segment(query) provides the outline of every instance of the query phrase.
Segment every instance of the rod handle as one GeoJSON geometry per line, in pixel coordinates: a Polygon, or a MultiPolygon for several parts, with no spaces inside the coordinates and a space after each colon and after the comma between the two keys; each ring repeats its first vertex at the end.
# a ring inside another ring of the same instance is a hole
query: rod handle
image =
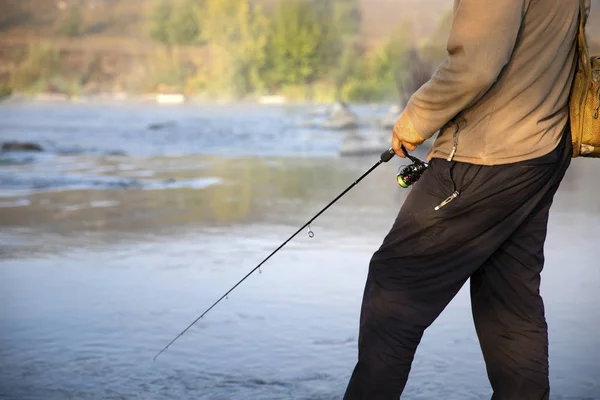
{"type": "Polygon", "coordinates": [[[389,149],[382,153],[380,157],[381,161],[386,163],[392,159],[395,155],[395,154],[394,150],[390,147],[389,149]]]}
{"type": "MultiPolygon", "coordinates": [[[[395,155],[395,154],[394,150],[390,147],[388,150],[381,154],[381,161],[386,163],[392,159],[395,155]]],[[[404,146],[400,146],[405,156],[413,161],[414,161],[414,158],[410,156],[408,152],[404,146]]]]}

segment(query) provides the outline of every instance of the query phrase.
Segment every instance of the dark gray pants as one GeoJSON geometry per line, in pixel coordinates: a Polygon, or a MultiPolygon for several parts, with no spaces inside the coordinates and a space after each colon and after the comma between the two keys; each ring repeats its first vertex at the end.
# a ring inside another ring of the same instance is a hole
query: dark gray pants
{"type": "Polygon", "coordinates": [[[522,163],[498,166],[484,166],[434,159],[426,172],[410,193],[391,230],[371,261],[361,310],[359,344],[359,357],[344,398],[348,400],[397,400],[404,389],[415,353],[425,329],[430,326],[470,277],[472,309],[476,329],[494,393],[493,400],[536,400],[549,398],[547,325],[545,319],[543,301],[539,294],[540,276],[544,262],[544,247],[549,211],[556,191],[570,163],[570,135],[566,134],[561,145],[548,156],[522,163]],[[459,197],[438,211],[433,209],[456,189],[461,192],[459,197]]]}

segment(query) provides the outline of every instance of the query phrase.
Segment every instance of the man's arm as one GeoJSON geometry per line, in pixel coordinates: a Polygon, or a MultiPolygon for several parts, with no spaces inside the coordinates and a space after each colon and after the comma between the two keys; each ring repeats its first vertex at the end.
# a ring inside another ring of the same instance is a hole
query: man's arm
{"type": "Polygon", "coordinates": [[[479,100],[495,82],[504,67],[510,60],[522,21],[525,0],[462,0],[455,14],[447,47],[448,56],[430,80],[417,91],[410,99],[405,110],[417,133],[424,139],[430,138],[449,121],[461,111],[479,100]]]}

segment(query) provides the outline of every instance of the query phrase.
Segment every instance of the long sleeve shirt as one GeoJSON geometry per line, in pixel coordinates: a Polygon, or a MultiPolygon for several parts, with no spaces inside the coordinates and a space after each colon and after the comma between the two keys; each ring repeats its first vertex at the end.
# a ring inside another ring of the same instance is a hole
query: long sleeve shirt
{"type": "MultiPolygon", "coordinates": [[[[507,164],[540,157],[552,151],[559,143],[568,120],[568,100],[575,70],[576,37],[579,23],[579,0],[455,0],[452,26],[447,46],[447,57],[429,81],[413,95],[407,104],[406,110],[417,132],[426,140],[440,131],[433,147],[433,157],[484,165],[507,164]]],[[[590,0],[585,1],[589,13],[590,0]]]]}

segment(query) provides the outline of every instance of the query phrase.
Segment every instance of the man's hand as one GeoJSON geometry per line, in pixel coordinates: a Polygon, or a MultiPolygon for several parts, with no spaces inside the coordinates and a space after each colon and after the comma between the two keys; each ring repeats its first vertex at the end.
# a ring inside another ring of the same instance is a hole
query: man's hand
{"type": "Polygon", "coordinates": [[[392,146],[393,149],[398,156],[404,158],[405,156],[401,148],[401,145],[405,147],[407,151],[413,151],[421,144],[425,141],[417,132],[405,110],[398,119],[393,129],[392,146]]]}

